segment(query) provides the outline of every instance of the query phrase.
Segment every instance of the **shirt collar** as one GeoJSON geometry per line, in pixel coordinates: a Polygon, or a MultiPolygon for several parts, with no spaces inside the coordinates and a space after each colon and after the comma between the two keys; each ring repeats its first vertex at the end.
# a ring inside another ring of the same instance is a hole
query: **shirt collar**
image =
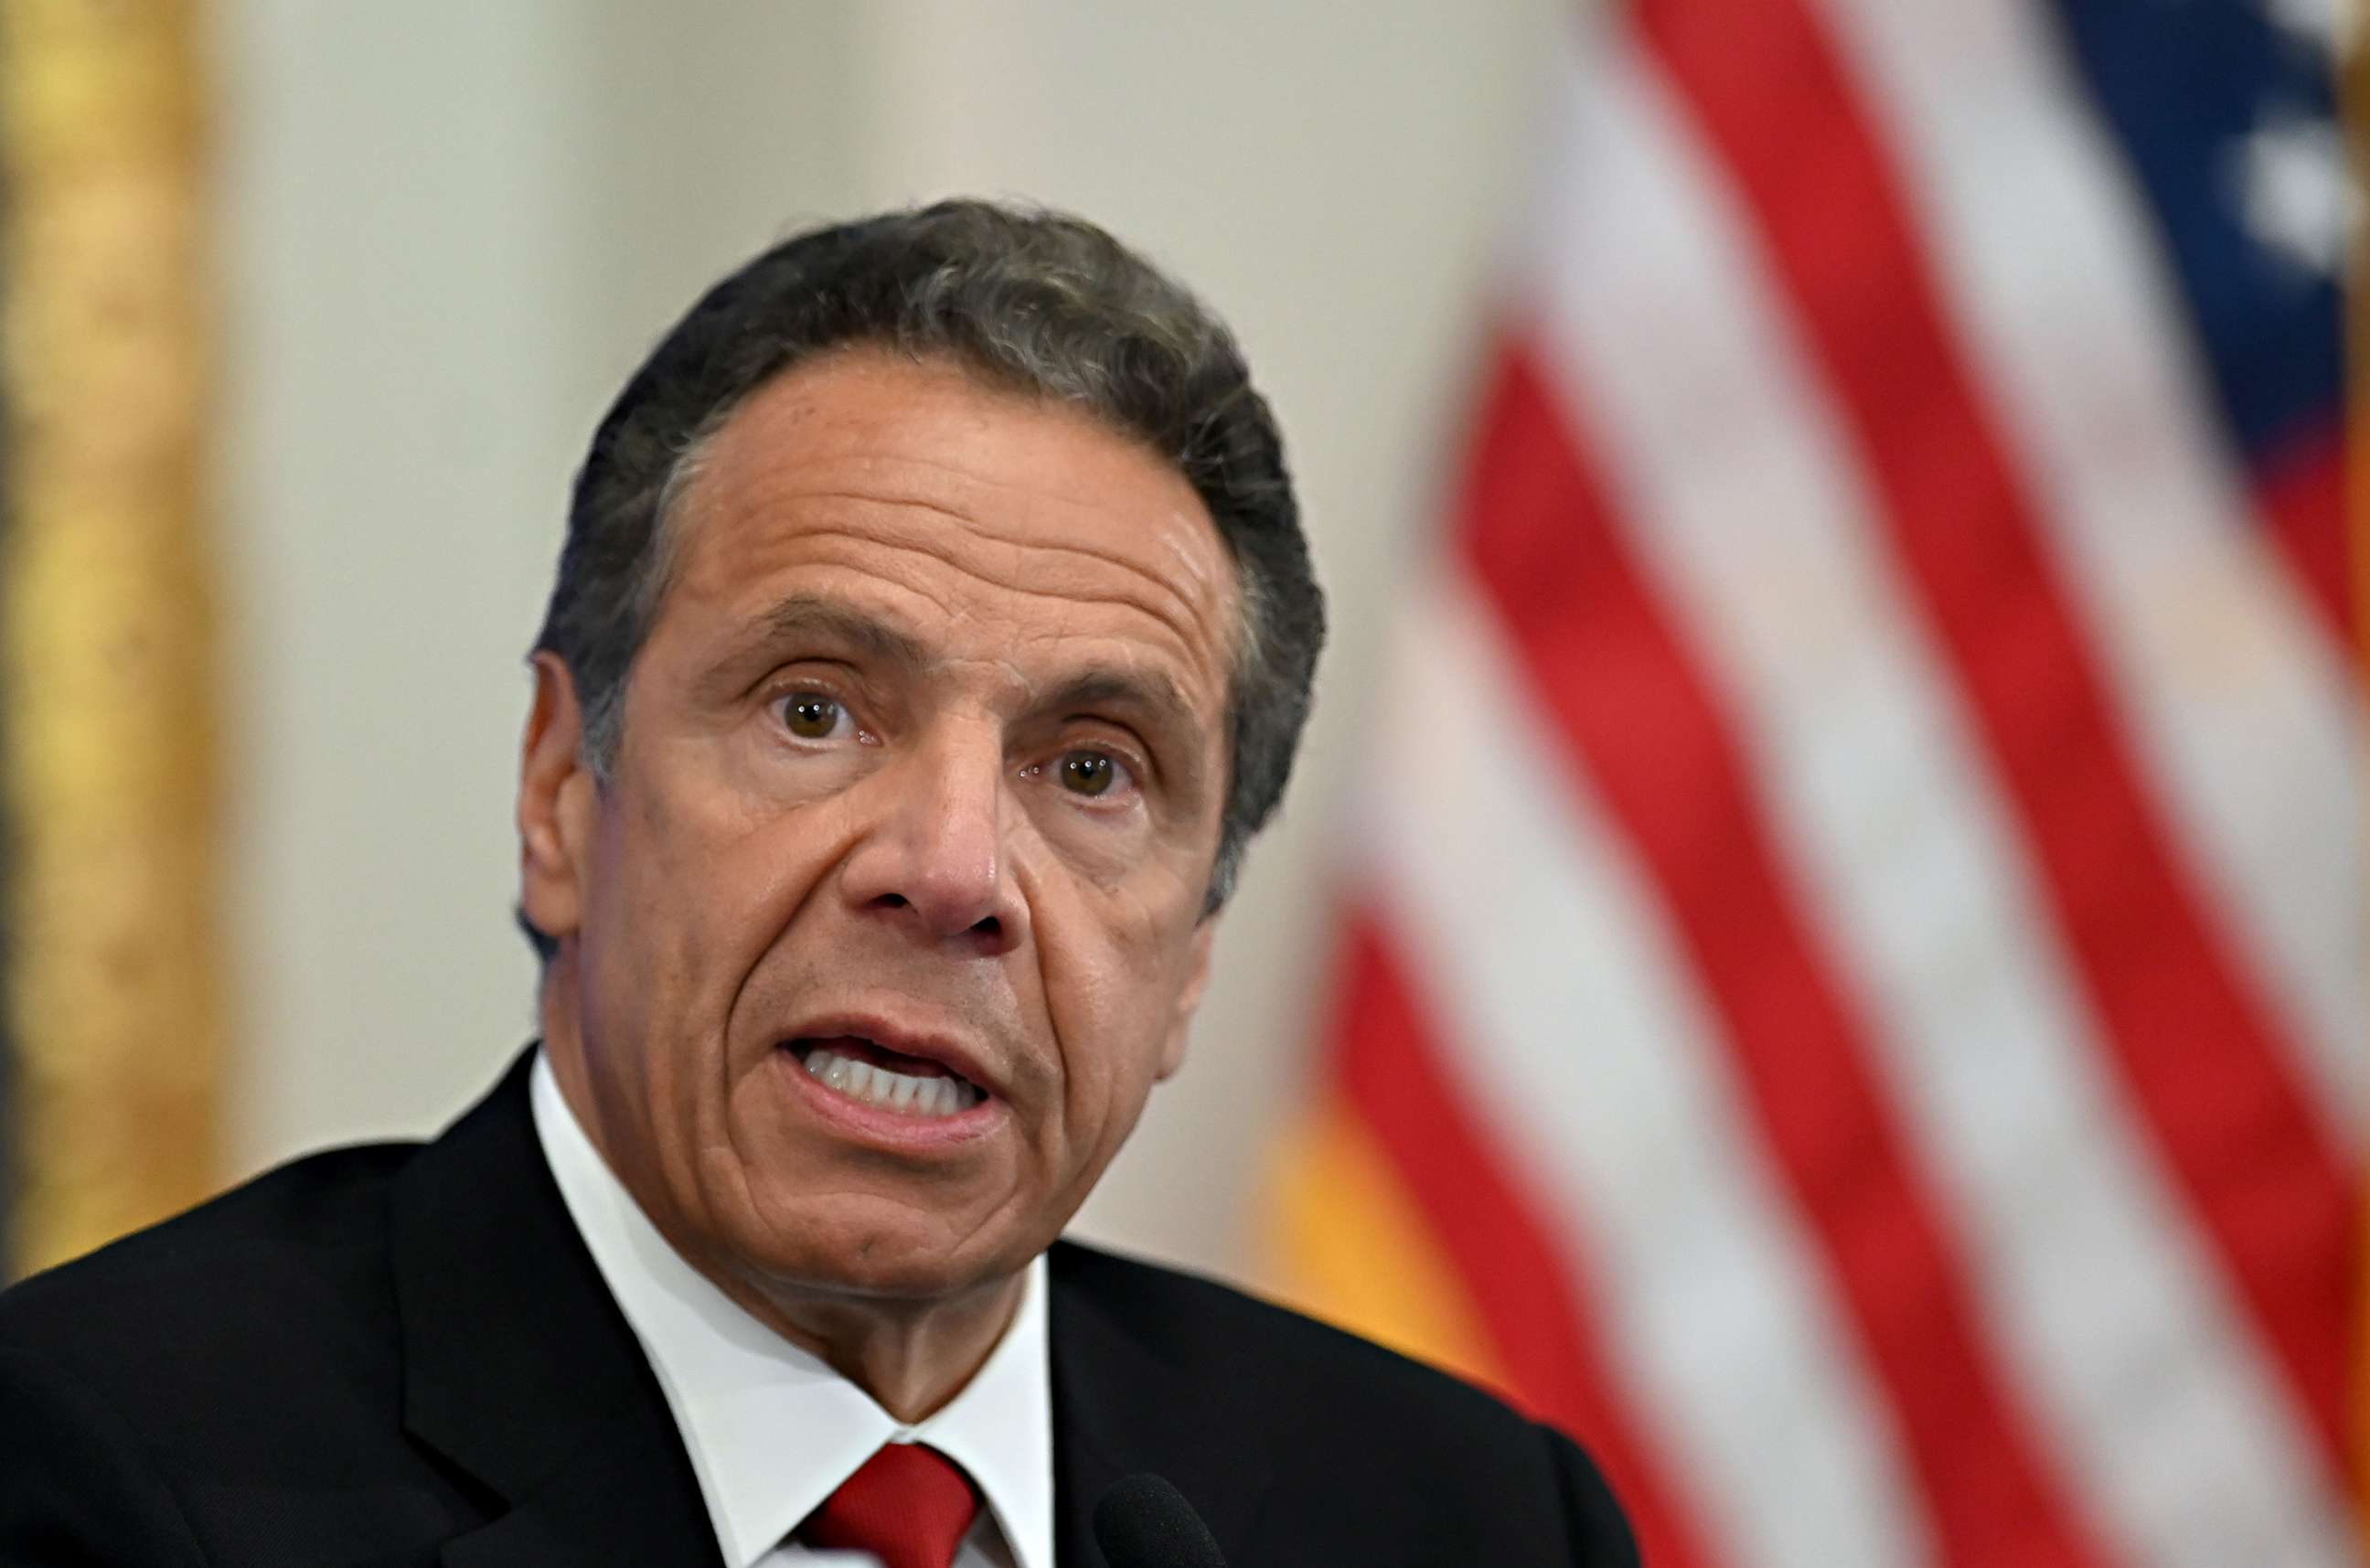
{"type": "Polygon", "coordinates": [[[540,1052],[532,1068],[531,1102],[539,1142],[575,1227],[654,1368],[693,1465],[728,1568],[752,1568],[885,1442],[925,1441],[963,1466],[979,1487],[1018,1568],[1053,1568],[1053,1447],[1044,1259],[1031,1262],[1016,1318],[980,1370],[949,1404],[920,1424],[905,1426],[824,1362],[768,1329],[688,1264],[663,1239],[601,1158],[565,1101],[546,1059],[540,1052]]]}

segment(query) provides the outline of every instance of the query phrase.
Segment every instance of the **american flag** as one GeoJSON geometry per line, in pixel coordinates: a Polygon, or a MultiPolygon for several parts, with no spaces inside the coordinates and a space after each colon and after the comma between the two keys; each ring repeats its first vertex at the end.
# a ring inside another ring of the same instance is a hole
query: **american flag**
{"type": "Polygon", "coordinates": [[[2333,112],[2334,0],[1642,0],[1567,29],[1538,179],[1507,250],[1501,315],[1437,555],[1404,605],[1360,790],[1323,1109],[1289,1157],[1278,1205],[1291,1288],[1316,1307],[1492,1383],[1588,1440],[1626,1500],[1654,1567],[2258,1568],[2357,1562],[2350,1420],[2365,1057],[2362,721],[2341,513],[2343,146],[2333,112]]]}

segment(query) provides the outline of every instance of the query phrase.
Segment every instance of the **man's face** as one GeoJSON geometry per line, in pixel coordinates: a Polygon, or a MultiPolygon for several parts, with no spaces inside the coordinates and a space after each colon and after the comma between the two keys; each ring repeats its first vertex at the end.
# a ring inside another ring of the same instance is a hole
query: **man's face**
{"type": "Polygon", "coordinates": [[[1076,412],[984,387],[958,368],[858,350],[808,363],[755,392],[716,434],[675,508],[670,582],[626,688],[620,752],[605,785],[574,767],[575,700],[556,663],[545,662],[522,799],[526,915],[563,942],[545,1006],[551,1047],[610,1163],[678,1248],[758,1287],[931,1299],[1002,1280],[1052,1241],[1133,1128],[1153,1082],[1176,1069],[1207,963],[1210,925],[1201,918],[1228,774],[1225,709],[1238,600],[1233,564],[1191,486],[1157,456],[1076,412]]]}

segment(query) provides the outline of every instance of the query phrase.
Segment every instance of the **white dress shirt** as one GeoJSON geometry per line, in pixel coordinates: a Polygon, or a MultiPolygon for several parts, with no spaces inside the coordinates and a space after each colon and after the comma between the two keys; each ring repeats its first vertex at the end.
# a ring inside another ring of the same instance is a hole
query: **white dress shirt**
{"type": "Polygon", "coordinates": [[[883,1443],[922,1440],[960,1463],[977,1484],[986,1505],[955,1558],[955,1568],[1053,1568],[1053,1445],[1044,1260],[1032,1262],[1016,1317],[983,1367],[949,1404],[917,1425],[903,1424],[853,1383],[749,1314],[674,1252],[604,1161],[564,1100],[548,1063],[539,1052],[532,1070],[531,1101],[537,1136],[569,1215],[657,1375],[699,1482],[726,1568],[781,1568],[876,1564],[870,1553],[813,1551],[786,1538],[883,1443]]]}

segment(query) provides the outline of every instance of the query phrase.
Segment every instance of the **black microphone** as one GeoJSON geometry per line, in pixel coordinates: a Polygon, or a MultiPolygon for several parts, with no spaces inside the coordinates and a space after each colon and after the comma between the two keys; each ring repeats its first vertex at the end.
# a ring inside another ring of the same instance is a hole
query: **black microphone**
{"type": "Polygon", "coordinates": [[[1096,1539],[1111,1568],[1225,1568],[1224,1559],[1209,1529],[1184,1497],[1169,1482],[1155,1474],[1140,1473],[1122,1479],[1105,1491],[1094,1508],[1093,1523],[1096,1539]]]}

